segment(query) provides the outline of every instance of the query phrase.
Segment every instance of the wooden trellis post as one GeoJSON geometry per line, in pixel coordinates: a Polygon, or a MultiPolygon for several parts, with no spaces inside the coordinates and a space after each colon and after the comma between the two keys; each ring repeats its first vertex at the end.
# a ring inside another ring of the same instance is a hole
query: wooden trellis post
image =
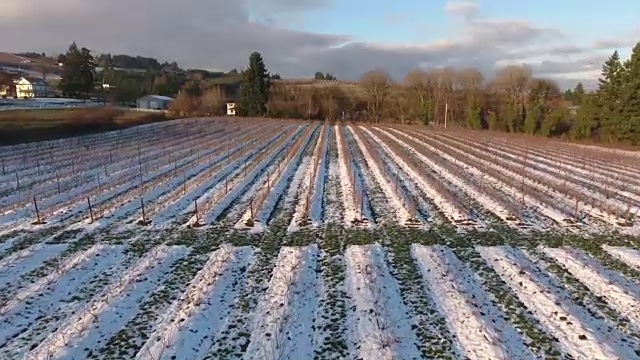
{"type": "Polygon", "coordinates": [[[6,175],[5,166],[4,158],[2,158],[1,161],[2,165],[2,169],[3,175],[4,176],[6,175]]]}
{"type": "Polygon", "coordinates": [[[143,224],[145,224],[147,223],[146,218],[146,216],[144,204],[143,197],[140,197],[141,208],[142,216],[142,220],[143,224]]]}
{"type": "Polygon", "coordinates": [[[363,217],[364,203],[364,194],[362,191],[359,198],[360,222],[363,222],[364,216],[363,217]]]}
{"type": "Polygon", "coordinates": [[[185,195],[187,191],[186,177],[186,173],[183,169],[183,196],[185,195]]]}
{"type": "Polygon", "coordinates": [[[18,172],[16,171],[15,175],[16,179],[17,191],[19,193],[21,192],[19,178],[18,172]]]}
{"type": "Polygon", "coordinates": [[[42,224],[42,222],[38,207],[37,203],[36,196],[33,196],[33,200],[36,213],[37,217],[37,223],[35,224],[42,224]]]}

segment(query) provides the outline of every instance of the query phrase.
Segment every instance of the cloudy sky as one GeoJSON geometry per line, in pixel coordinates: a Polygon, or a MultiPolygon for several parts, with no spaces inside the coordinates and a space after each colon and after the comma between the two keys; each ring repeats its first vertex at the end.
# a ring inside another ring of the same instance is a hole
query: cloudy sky
{"type": "Polygon", "coordinates": [[[498,67],[508,64],[529,63],[537,75],[556,79],[564,86],[570,86],[581,80],[591,85],[597,77],[602,61],[616,49],[628,57],[630,46],[640,39],[640,0],[476,0],[401,0],[155,0],[1,0],[0,33],[11,35],[0,37],[0,51],[34,51],[52,53],[63,52],[72,40],[99,53],[107,52],[156,57],[163,61],[177,61],[181,66],[225,70],[245,67],[248,56],[254,50],[262,53],[270,70],[286,77],[309,77],[317,71],[330,72],[342,79],[358,79],[365,71],[382,68],[398,80],[414,67],[477,67],[488,76],[498,67]]]}

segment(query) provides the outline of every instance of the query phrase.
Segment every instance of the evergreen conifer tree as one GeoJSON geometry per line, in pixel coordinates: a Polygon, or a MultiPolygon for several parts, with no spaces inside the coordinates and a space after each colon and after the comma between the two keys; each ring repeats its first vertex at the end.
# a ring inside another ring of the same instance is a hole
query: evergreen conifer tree
{"type": "Polygon", "coordinates": [[[252,117],[259,116],[264,116],[267,112],[267,104],[269,99],[270,79],[270,75],[267,70],[262,57],[259,52],[254,52],[250,55],[248,68],[243,73],[243,78],[240,87],[240,91],[238,103],[238,107],[239,115],[252,117]]]}

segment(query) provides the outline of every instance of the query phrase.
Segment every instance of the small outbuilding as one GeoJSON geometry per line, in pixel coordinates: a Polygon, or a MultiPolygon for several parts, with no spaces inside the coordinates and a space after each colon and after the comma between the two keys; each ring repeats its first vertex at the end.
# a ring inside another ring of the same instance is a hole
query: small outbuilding
{"type": "Polygon", "coordinates": [[[137,108],[141,109],[156,110],[167,110],[174,99],[166,96],[154,95],[147,95],[137,100],[136,103],[137,108]]]}
{"type": "Polygon", "coordinates": [[[236,114],[236,107],[234,102],[228,102],[230,103],[226,103],[227,109],[227,115],[230,116],[235,116],[236,114]]]}

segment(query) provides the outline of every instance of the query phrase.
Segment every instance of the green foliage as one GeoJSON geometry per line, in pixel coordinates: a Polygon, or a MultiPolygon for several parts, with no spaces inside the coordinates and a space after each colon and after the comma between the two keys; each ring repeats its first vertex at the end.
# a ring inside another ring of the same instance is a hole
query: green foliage
{"type": "Polygon", "coordinates": [[[337,78],[329,73],[323,74],[325,73],[320,72],[316,72],[314,76],[314,79],[317,80],[337,80],[337,78]]]}
{"type": "Polygon", "coordinates": [[[581,140],[590,138],[597,124],[597,107],[596,100],[594,95],[586,94],[581,100],[581,104],[576,113],[570,132],[570,138],[573,140],[581,140]]]}
{"type": "Polygon", "coordinates": [[[489,129],[495,131],[500,130],[500,127],[498,117],[497,115],[494,111],[490,111],[488,117],[488,123],[489,129]]]}
{"type": "Polygon", "coordinates": [[[63,72],[62,78],[59,85],[63,93],[67,96],[75,97],[88,96],[94,89],[94,83],[96,75],[95,70],[96,64],[90,50],[83,47],[80,50],[74,41],[70,46],[64,57],[63,72]]]}
{"type": "Polygon", "coordinates": [[[264,116],[267,112],[267,105],[269,98],[270,83],[269,74],[262,57],[257,51],[250,55],[248,68],[243,73],[243,78],[240,87],[240,95],[238,101],[238,109],[239,115],[252,117],[259,116],[264,116]]]}
{"type": "Polygon", "coordinates": [[[518,132],[519,115],[517,106],[509,103],[503,103],[501,110],[501,116],[503,120],[507,127],[507,131],[513,133],[518,132]]]}
{"type": "Polygon", "coordinates": [[[545,136],[550,136],[554,134],[558,129],[563,122],[567,119],[567,110],[563,107],[557,107],[550,111],[550,113],[545,118],[540,129],[540,135],[545,136]]]}
{"type": "Polygon", "coordinates": [[[640,144],[640,42],[633,49],[631,57],[628,62],[625,63],[622,87],[622,114],[621,118],[616,125],[616,131],[620,139],[635,144],[640,144]]]}
{"type": "Polygon", "coordinates": [[[578,105],[583,103],[585,95],[585,90],[583,85],[580,81],[576,86],[573,92],[573,98],[572,100],[574,104],[578,104],[578,105]]]}
{"type": "MultiPolygon", "coordinates": [[[[160,70],[162,66],[156,59],[147,57],[122,55],[100,54],[102,55],[97,56],[96,61],[99,66],[104,68],[135,69],[140,69],[144,70],[149,69],[160,70]]],[[[177,69],[177,64],[174,63],[176,67],[177,69]]]]}
{"type": "Polygon", "coordinates": [[[533,104],[527,109],[525,118],[524,127],[524,132],[531,135],[535,134],[538,128],[542,115],[541,106],[537,104],[533,104]]]}
{"type": "Polygon", "coordinates": [[[479,103],[474,99],[468,100],[467,119],[467,124],[469,128],[474,129],[482,129],[481,115],[482,109],[479,103]]]}

